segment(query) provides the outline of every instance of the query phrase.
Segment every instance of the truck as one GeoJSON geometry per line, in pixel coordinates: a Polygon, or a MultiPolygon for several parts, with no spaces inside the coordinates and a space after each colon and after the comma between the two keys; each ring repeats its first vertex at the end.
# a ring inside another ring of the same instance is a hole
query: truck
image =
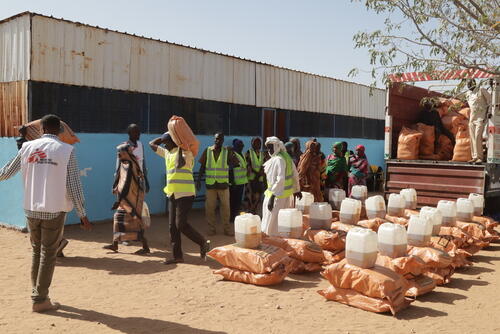
{"type": "Polygon", "coordinates": [[[418,206],[436,206],[439,200],[455,200],[459,198],[468,197],[469,193],[476,193],[484,195],[486,205],[485,209],[487,213],[492,214],[500,210],[500,78],[481,71],[457,71],[432,76],[421,73],[407,73],[390,77],[391,83],[386,92],[385,140],[384,155],[386,166],[386,171],[384,189],[386,198],[392,193],[399,193],[402,188],[415,188],[418,195],[418,206]],[[403,126],[407,127],[417,122],[421,111],[420,104],[421,99],[425,97],[447,97],[441,93],[413,85],[407,84],[407,82],[438,80],[461,79],[466,78],[488,78],[492,80],[493,87],[491,117],[487,121],[486,162],[479,164],[449,161],[413,160],[401,160],[397,159],[398,136],[403,126]]]}

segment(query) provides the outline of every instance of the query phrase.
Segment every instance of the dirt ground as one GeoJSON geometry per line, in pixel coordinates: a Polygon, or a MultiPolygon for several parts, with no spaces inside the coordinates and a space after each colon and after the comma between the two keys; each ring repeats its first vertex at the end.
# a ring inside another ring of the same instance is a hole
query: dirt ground
{"type": "MultiPolygon", "coordinates": [[[[161,263],[168,254],[168,231],[166,217],[154,217],[151,230],[146,232],[153,250],[151,256],[139,256],[131,254],[140,246],[122,246],[116,255],[100,248],[111,240],[111,223],[97,224],[92,232],[84,232],[77,226],[66,227],[65,236],[70,242],[65,251],[67,257],[58,260],[50,295],[52,299],[63,304],[60,311],[37,315],[31,312],[29,271],[31,254],[28,234],[0,228],[0,240],[3,250],[0,262],[0,333],[125,333],[129,334],[150,333],[434,333],[500,333],[500,324],[496,321],[500,307],[500,244],[495,244],[473,257],[474,265],[455,274],[450,284],[422,297],[396,316],[371,313],[326,300],[315,291],[327,287],[328,283],[317,274],[290,275],[283,284],[273,287],[262,287],[222,281],[211,272],[220,266],[213,260],[201,261],[198,255],[199,249],[184,238],[185,263],[167,267],[161,263]]],[[[195,211],[192,216],[195,226],[206,233],[202,211],[195,211]]],[[[211,238],[214,246],[232,243],[232,238],[219,235],[211,238]]]]}

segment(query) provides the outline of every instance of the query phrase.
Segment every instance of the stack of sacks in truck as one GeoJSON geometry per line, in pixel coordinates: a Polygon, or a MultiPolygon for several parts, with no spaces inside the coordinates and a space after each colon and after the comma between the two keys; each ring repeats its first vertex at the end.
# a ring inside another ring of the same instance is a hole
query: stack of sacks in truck
{"type": "Polygon", "coordinates": [[[378,234],[378,247],[379,253],[375,264],[386,267],[402,275],[408,281],[409,287],[405,296],[414,298],[432,291],[436,286],[436,282],[431,278],[423,274],[426,270],[427,265],[422,259],[416,256],[408,255],[407,248],[407,231],[403,226],[391,223],[384,223],[380,228],[378,234]]]}
{"type": "Polygon", "coordinates": [[[236,244],[228,245],[215,248],[208,253],[209,256],[217,261],[225,267],[214,271],[214,274],[222,275],[225,280],[247,283],[257,285],[272,285],[281,283],[292,269],[293,261],[284,250],[278,247],[261,243],[262,235],[259,215],[245,214],[236,217],[235,222],[235,232],[236,244]]]}
{"type": "Polygon", "coordinates": [[[378,313],[387,312],[394,314],[408,306],[412,300],[406,298],[405,295],[409,287],[408,282],[402,275],[386,267],[375,265],[377,257],[377,234],[371,230],[359,227],[355,227],[348,232],[346,243],[346,258],[340,262],[327,266],[321,275],[332,284],[326,289],[317,292],[329,300],[335,301],[365,310],[378,313]]]}

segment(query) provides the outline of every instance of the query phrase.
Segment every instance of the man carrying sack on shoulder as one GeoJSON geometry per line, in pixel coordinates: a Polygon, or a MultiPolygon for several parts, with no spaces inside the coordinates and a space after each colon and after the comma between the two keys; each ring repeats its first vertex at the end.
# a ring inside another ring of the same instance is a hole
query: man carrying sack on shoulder
{"type": "Polygon", "coordinates": [[[55,310],[61,306],[57,303],[52,303],[48,296],[56,261],[56,253],[62,237],[66,214],[75,207],[85,230],[91,230],[91,225],[85,213],[84,200],[77,163],[73,146],[62,142],[58,137],[61,130],[61,121],[59,117],[54,115],[45,115],[41,121],[43,134],[41,138],[24,143],[15,158],[0,170],[0,181],[8,179],[21,170],[23,175],[24,191],[24,208],[28,223],[33,251],[31,272],[33,312],[41,312],[55,310]]]}

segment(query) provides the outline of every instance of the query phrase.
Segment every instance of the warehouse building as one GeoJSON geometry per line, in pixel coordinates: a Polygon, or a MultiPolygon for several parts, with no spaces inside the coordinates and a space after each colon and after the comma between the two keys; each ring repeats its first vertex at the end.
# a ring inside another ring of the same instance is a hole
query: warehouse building
{"type": "MultiPolygon", "coordinates": [[[[282,138],[299,137],[304,141],[314,136],[321,142],[325,153],[329,153],[331,144],[338,140],[346,140],[351,146],[362,143],[367,147],[368,158],[372,164],[383,165],[383,153],[385,91],[361,85],[189,47],[27,12],[0,21],[0,165],[6,162],[17,152],[14,138],[17,134],[14,127],[39,118],[48,113],[55,113],[62,117],[78,135],[81,141],[76,147],[89,214],[92,220],[109,219],[112,215],[110,208],[114,200],[111,190],[115,165],[115,146],[126,140],[125,129],[129,123],[138,123],[143,131],[142,142],[146,143],[166,130],[166,122],[174,114],[185,118],[199,137],[202,149],[211,144],[213,132],[224,131],[227,145],[236,137],[243,139],[248,149],[251,137],[276,135],[282,138]]],[[[0,222],[24,227],[21,182],[18,176],[12,180],[0,183],[0,192],[11,195],[0,203],[0,222]]],[[[147,201],[154,214],[164,212],[164,163],[147,149],[146,157],[152,189],[147,196],[147,201]]],[[[70,216],[68,223],[76,222],[76,216],[70,216]]]]}

